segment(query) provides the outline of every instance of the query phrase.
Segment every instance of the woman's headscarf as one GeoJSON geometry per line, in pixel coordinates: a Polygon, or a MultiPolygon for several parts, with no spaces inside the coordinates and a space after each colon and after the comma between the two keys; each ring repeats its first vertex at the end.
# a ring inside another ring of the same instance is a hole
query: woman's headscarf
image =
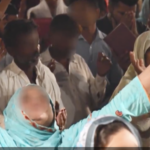
{"type": "MultiPolygon", "coordinates": [[[[138,59],[143,59],[144,61],[144,58],[145,54],[148,49],[149,47],[150,49],[150,31],[146,32],[143,33],[143,34],[138,37],[135,43],[134,50],[135,58],[138,59]]],[[[134,69],[133,65],[131,64],[125,74],[122,78],[119,84],[115,90],[111,98],[112,100],[119,92],[120,91],[135,77],[137,76],[137,74],[135,70],[134,69]]]]}
{"type": "MultiPolygon", "coordinates": [[[[38,128],[36,128],[31,125],[31,121],[24,117],[27,117],[22,114],[22,111],[19,104],[20,97],[21,91],[22,93],[23,87],[16,92],[10,100],[6,109],[4,110],[5,126],[6,131],[2,129],[0,129],[0,147],[57,147],[59,144],[61,139],[59,131],[57,126],[55,123],[49,128],[45,128],[44,126],[44,130],[40,130],[39,128],[43,128],[43,127],[38,125],[38,128]]],[[[51,106],[52,104],[53,112],[54,112],[53,104],[52,103],[50,97],[49,99],[51,106]]],[[[37,86],[35,85],[28,85],[31,86],[37,86]]]]}

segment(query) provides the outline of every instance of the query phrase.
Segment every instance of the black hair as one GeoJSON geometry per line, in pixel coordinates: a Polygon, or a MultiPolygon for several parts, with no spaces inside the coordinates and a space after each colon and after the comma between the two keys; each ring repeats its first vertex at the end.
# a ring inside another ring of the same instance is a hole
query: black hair
{"type": "Polygon", "coordinates": [[[129,131],[130,132],[131,132],[127,126],[121,122],[119,121],[115,121],[107,125],[101,125],[98,127],[97,128],[95,134],[94,140],[94,144],[95,150],[97,150],[98,147],[104,147],[102,148],[106,147],[107,143],[108,144],[110,136],[114,135],[116,133],[122,129],[125,129],[129,131]]]}
{"type": "MultiPolygon", "coordinates": [[[[100,0],[83,0],[90,4],[90,6],[97,8],[99,8],[99,2],[98,1],[100,0]]],[[[73,3],[77,1],[82,1],[80,0],[64,0],[65,4],[68,6],[72,5],[73,3]]]]}
{"type": "Polygon", "coordinates": [[[120,2],[121,2],[126,5],[131,6],[133,6],[137,4],[138,2],[138,0],[109,0],[109,4],[114,6],[118,4],[120,2]]]}
{"type": "Polygon", "coordinates": [[[71,17],[66,14],[60,14],[62,15],[58,15],[55,17],[54,18],[51,23],[50,26],[50,32],[54,32],[52,33],[59,32],[63,32],[64,34],[73,37],[71,36],[75,36],[79,35],[79,28],[77,24],[71,17]]]}
{"type": "Polygon", "coordinates": [[[36,24],[32,21],[28,20],[24,20],[20,19],[22,20],[15,20],[10,22],[5,26],[3,36],[3,40],[6,47],[10,47],[15,45],[18,42],[16,41],[18,37],[19,36],[23,34],[27,34],[33,31],[34,30],[38,29],[37,28],[36,24]]]}
{"type": "Polygon", "coordinates": [[[9,4],[5,12],[6,15],[17,15],[18,13],[17,9],[13,4],[9,4]]]}
{"type": "Polygon", "coordinates": [[[107,4],[105,0],[98,0],[98,3],[100,11],[107,11],[107,4]]]}

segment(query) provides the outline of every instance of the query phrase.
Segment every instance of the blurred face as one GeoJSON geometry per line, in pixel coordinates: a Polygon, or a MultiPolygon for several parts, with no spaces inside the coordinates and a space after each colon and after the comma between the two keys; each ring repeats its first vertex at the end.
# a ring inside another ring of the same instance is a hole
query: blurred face
{"type": "Polygon", "coordinates": [[[40,53],[39,40],[39,36],[37,30],[35,30],[27,34],[20,35],[17,40],[17,42],[13,48],[8,48],[8,52],[12,55],[16,62],[23,66],[29,67],[34,66],[38,63],[40,53]]]}
{"type": "Polygon", "coordinates": [[[44,91],[41,91],[41,89],[37,87],[28,87],[24,89],[21,95],[21,100],[20,102],[22,111],[24,111],[27,116],[33,121],[40,125],[48,127],[52,122],[53,120],[53,113],[52,108],[49,101],[48,97],[44,91]]]}
{"type": "Polygon", "coordinates": [[[85,0],[77,0],[79,1],[75,1],[70,7],[70,12],[71,16],[75,19],[77,23],[84,27],[87,27],[96,23],[96,22],[99,18],[99,16],[100,12],[98,8],[94,8],[96,7],[90,5],[90,3],[89,3],[85,0]]]}
{"type": "Polygon", "coordinates": [[[145,63],[146,67],[150,65],[150,47],[149,50],[146,52],[145,57],[145,63]]]}
{"type": "MultiPolygon", "coordinates": [[[[115,6],[111,6],[110,5],[109,10],[111,14],[115,20],[117,24],[121,23],[122,18],[125,16],[125,13],[130,12],[136,13],[136,5],[134,6],[128,6],[124,4],[121,2],[120,2],[115,6]]],[[[132,17],[135,18],[135,15],[132,17]]]]}
{"type": "Polygon", "coordinates": [[[52,33],[51,38],[51,43],[54,48],[58,51],[59,55],[66,57],[70,55],[73,51],[75,48],[77,42],[77,38],[79,37],[76,36],[72,37],[74,36],[70,36],[66,34],[61,32],[56,32],[58,33],[54,32],[56,33],[52,33]]]}
{"type": "Polygon", "coordinates": [[[111,136],[110,135],[109,141],[106,147],[138,147],[138,144],[134,136],[126,129],[123,128],[119,130],[120,131],[115,134],[111,136]]]}

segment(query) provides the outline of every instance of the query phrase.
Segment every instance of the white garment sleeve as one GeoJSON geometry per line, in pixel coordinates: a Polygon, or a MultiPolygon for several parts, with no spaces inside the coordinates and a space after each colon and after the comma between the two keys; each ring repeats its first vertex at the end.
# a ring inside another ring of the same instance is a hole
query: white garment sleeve
{"type": "Polygon", "coordinates": [[[91,95],[92,99],[92,104],[95,109],[96,107],[94,106],[97,106],[98,108],[98,106],[102,101],[104,97],[106,89],[107,81],[105,77],[100,77],[98,74],[95,79],[91,72],[89,68],[83,58],[82,57],[82,62],[83,64],[87,75],[89,87],[89,91],[91,95]]]}

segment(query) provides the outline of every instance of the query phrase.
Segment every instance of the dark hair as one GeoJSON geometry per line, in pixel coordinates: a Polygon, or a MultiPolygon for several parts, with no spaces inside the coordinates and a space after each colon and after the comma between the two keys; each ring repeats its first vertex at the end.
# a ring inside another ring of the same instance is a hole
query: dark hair
{"type": "MultiPolygon", "coordinates": [[[[100,0],[83,0],[90,4],[90,6],[97,8],[99,8],[99,4],[98,1],[100,0]]],[[[78,1],[82,1],[80,0],[64,0],[65,4],[68,6],[69,6],[75,2],[78,1]]]]}
{"type": "Polygon", "coordinates": [[[18,13],[17,9],[13,4],[9,4],[5,12],[6,15],[17,15],[18,13]]]}
{"type": "Polygon", "coordinates": [[[17,41],[16,41],[18,37],[19,36],[23,34],[27,34],[37,29],[37,27],[33,21],[25,20],[15,20],[10,22],[5,26],[3,36],[3,40],[4,42],[6,47],[8,46],[10,47],[15,45],[17,41]]]}
{"type": "Polygon", "coordinates": [[[124,128],[128,130],[129,131],[130,131],[126,125],[121,122],[117,121],[116,121],[114,122],[113,122],[107,125],[101,125],[98,127],[97,128],[95,134],[94,141],[94,145],[95,149],[98,147],[104,147],[102,148],[106,147],[106,146],[108,143],[109,137],[114,134],[118,132],[120,130],[124,128]]]}
{"type": "Polygon", "coordinates": [[[107,11],[107,4],[105,0],[98,0],[98,3],[100,11],[107,11]]]}
{"type": "Polygon", "coordinates": [[[109,4],[111,5],[115,5],[114,6],[118,4],[120,2],[121,2],[126,5],[131,6],[133,6],[137,4],[138,2],[138,0],[109,0],[109,4]]]}
{"type": "Polygon", "coordinates": [[[62,15],[58,15],[55,17],[54,18],[51,23],[50,26],[50,31],[54,33],[55,32],[61,32],[65,33],[65,35],[71,36],[75,36],[79,35],[79,28],[77,24],[71,17],[66,14],[60,14],[62,15]]]}

